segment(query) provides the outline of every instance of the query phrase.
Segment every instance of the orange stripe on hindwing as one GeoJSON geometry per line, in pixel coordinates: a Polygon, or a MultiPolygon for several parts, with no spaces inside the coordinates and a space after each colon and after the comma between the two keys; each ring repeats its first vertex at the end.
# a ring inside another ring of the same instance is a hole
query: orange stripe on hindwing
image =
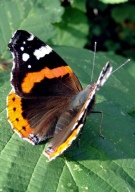
{"type": "Polygon", "coordinates": [[[64,75],[72,73],[72,71],[70,67],[68,66],[60,66],[62,67],[53,68],[55,69],[50,69],[47,67],[46,67],[40,71],[38,72],[32,72],[27,74],[23,81],[22,86],[22,91],[25,93],[29,93],[34,86],[35,83],[39,83],[40,82],[45,78],[51,79],[61,77],[65,76],[64,75]]]}
{"type": "Polygon", "coordinates": [[[34,132],[33,131],[33,130],[30,126],[27,120],[23,118],[22,113],[23,112],[22,109],[22,101],[21,101],[22,99],[13,92],[13,89],[9,94],[7,98],[7,112],[8,120],[12,123],[12,127],[14,130],[15,131],[22,137],[28,138],[30,133],[34,132]]]}
{"type": "Polygon", "coordinates": [[[53,150],[55,151],[51,153],[49,150],[44,151],[44,155],[47,157],[48,157],[49,160],[53,160],[54,159],[61,154],[72,144],[73,140],[75,140],[80,131],[80,130],[83,125],[84,124],[80,124],[72,133],[66,140],[66,141],[61,144],[60,146],[53,150]]]}

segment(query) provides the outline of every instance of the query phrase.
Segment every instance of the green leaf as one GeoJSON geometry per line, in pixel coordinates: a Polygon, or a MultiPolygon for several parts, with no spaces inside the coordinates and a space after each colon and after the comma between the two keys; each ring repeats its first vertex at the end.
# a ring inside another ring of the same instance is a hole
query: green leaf
{"type": "MultiPolygon", "coordinates": [[[[135,151],[134,153],[135,145],[134,123],[135,117],[130,114],[135,104],[134,100],[135,96],[134,88],[135,74],[133,71],[135,68],[134,62],[131,62],[112,75],[101,90],[97,93],[97,100],[95,106],[95,110],[102,110],[104,114],[102,126],[103,128],[103,133],[106,138],[104,141],[99,135],[99,130],[100,116],[97,114],[92,114],[88,117],[82,133],[79,148],[76,140],[68,150],[54,161],[50,162],[41,154],[45,148],[45,144],[34,146],[21,139],[11,130],[10,125],[7,121],[6,116],[6,97],[11,88],[9,81],[9,73],[3,73],[0,77],[0,94],[1,98],[0,109],[0,171],[0,190],[6,192],[12,191],[27,192],[49,191],[54,192],[59,191],[63,192],[70,191],[82,191],[102,192],[114,191],[121,192],[134,191],[135,185],[135,177],[134,173],[135,165],[135,151]]],[[[56,47],[55,49],[72,68],[85,88],[90,83],[93,56],[92,52],[83,49],[66,47],[56,47]]],[[[96,80],[102,68],[109,59],[115,70],[126,59],[112,54],[97,53],[96,58],[93,81],[96,80]]]]}
{"type": "Polygon", "coordinates": [[[98,0],[102,2],[102,3],[111,4],[115,4],[124,3],[128,1],[129,0],[98,0]]]}
{"type": "MultiPolygon", "coordinates": [[[[111,14],[114,20],[119,23],[122,23],[127,20],[128,21],[130,21],[135,22],[135,16],[134,12],[135,10],[135,6],[129,4],[128,6],[125,4],[121,5],[123,6],[114,7],[111,12],[111,14]]],[[[134,25],[131,29],[133,28],[134,30],[134,25]]]]}
{"type": "Polygon", "coordinates": [[[57,22],[59,22],[63,13],[63,10],[60,4],[59,0],[45,0],[47,1],[42,0],[38,0],[38,1],[34,0],[24,1],[26,0],[19,1],[21,0],[1,0],[0,3],[0,37],[1,43],[0,52],[1,58],[7,58],[9,57],[9,53],[7,53],[7,44],[11,36],[11,32],[13,32],[18,29],[28,30],[29,31],[33,33],[42,39],[47,40],[53,36],[56,32],[52,24],[52,23],[57,22]]]}
{"type": "Polygon", "coordinates": [[[76,47],[82,47],[86,44],[87,40],[88,28],[89,30],[88,22],[85,14],[81,11],[77,9],[69,7],[67,7],[63,16],[62,20],[59,24],[55,24],[55,25],[57,32],[57,33],[55,37],[51,39],[51,42],[56,45],[66,45],[76,47]]]}
{"type": "MultiPolygon", "coordinates": [[[[100,115],[91,114],[87,119],[81,138],[79,148],[76,140],[70,148],[62,155],[55,160],[49,163],[42,153],[45,148],[45,144],[33,146],[20,138],[12,131],[6,117],[6,97],[11,88],[9,80],[10,76],[9,72],[0,74],[0,191],[9,192],[13,191],[16,192],[30,192],[49,191],[53,192],[58,191],[64,192],[69,191],[84,191],[101,192],[116,191],[121,192],[134,191],[135,185],[134,173],[135,165],[135,155],[134,151],[135,145],[134,122],[135,104],[134,100],[135,96],[134,88],[135,74],[135,66],[133,61],[112,75],[97,95],[95,110],[103,110],[104,116],[102,125],[103,129],[103,133],[106,138],[105,140],[99,137],[99,131],[100,115]]],[[[0,40],[1,44],[0,49],[0,57],[6,60],[12,57],[8,50],[7,45],[11,36],[11,32],[17,29],[29,30],[40,38],[46,40],[53,36],[55,31],[51,23],[60,21],[63,10],[60,6],[60,2],[56,0],[36,1],[32,0],[28,1],[12,0],[0,0],[0,40]]],[[[84,87],[90,82],[92,65],[93,55],[90,51],[75,48],[57,47],[55,49],[67,62],[73,69],[84,87]]],[[[102,68],[109,59],[112,64],[114,69],[124,62],[124,58],[114,55],[101,53],[97,53],[93,81],[96,80],[102,68]]],[[[81,41],[84,43],[86,37],[86,22],[79,24],[73,20],[74,26],[71,21],[71,28],[76,29],[74,34],[78,37],[73,38],[74,43],[81,41]],[[85,35],[80,37],[79,27],[81,31],[85,35]]]]}
{"type": "Polygon", "coordinates": [[[69,0],[69,2],[70,2],[72,7],[76,8],[84,12],[86,12],[86,0],[81,1],[83,0],[69,0]]]}

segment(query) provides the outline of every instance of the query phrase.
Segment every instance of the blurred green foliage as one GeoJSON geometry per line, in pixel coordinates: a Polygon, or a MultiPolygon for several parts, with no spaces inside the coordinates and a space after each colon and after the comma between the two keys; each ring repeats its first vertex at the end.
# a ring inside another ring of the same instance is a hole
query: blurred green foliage
{"type": "Polygon", "coordinates": [[[7,46],[8,42],[5,42],[3,37],[6,36],[10,38],[12,32],[17,29],[22,29],[27,30],[33,33],[46,42],[51,45],[63,45],[81,48],[85,48],[93,50],[95,40],[97,43],[97,51],[112,52],[135,60],[135,14],[134,15],[135,7],[135,0],[63,0],[59,1],[55,0],[52,1],[46,0],[44,2],[40,0],[39,3],[35,4],[35,0],[32,0],[29,2],[18,0],[7,1],[2,0],[0,10],[0,17],[7,18],[6,23],[1,20],[0,35],[1,42],[0,53],[0,71],[5,69],[5,60],[7,63],[7,56],[9,53],[7,50],[7,46]],[[19,7],[19,11],[20,15],[18,18],[16,15],[18,13],[12,10],[17,8],[15,7],[19,7]],[[7,12],[5,12],[5,4],[7,8],[7,12]],[[29,7],[27,8],[28,3],[29,7]],[[34,9],[31,8],[34,6],[34,9]],[[16,6],[20,4],[20,6],[16,6]]]}
{"type": "Polygon", "coordinates": [[[134,16],[135,6],[134,1],[127,1],[126,3],[114,4],[104,4],[96,0],[97,1],[88,1],[87,4],[87,13],[91,26],[89,36],[89,40],[87,46],[88,47],[92,48],[93,44],[91,44],[95,41],[99,42],[98,49],[98,50],[107,51],[112,51],[118,54],[135,59],[135,53],[134,55],[135,47],[135,14],[134,16]]]}
{"type": "MultiPolygon", "coordinates": [[[[135,13],[134,15],[135,7],[135,0],[128,0],[99,0],[70,0],[66,1],[62,1],[62,6],[65,8],[65,12],[62,18],[62,21],[56,26],[59,27],[59,31],[63,29],[66,30],[66,34],[63,30],[64,41],[59,39],[60,33],[58,32],[52,41],[54,44],[75,46],[78,47],[83,46],[86,48],[93,49],[95,40],[98,44],[97,51],[107,51],[122,55],[129,58],[135,59],[135,53],[134,55],[135,47],[135,13]],[[77,28],[77,30],[73,32],[73,28],[77,28]]],[[[62,33],[61,36],[62,38],[62,33]]]]}
{"type": "Polygon", "coordinates": [[[49,191],[54,192],[59,191],[63,192],[70,191],[82,191],[103,192],[114,191],[121,192],[134,191],[135,187],[135,176],[134,172],[135,168],[135,155],[134,151],[135,145],[134,123],[135,113],[134,101],[135,93],[133,90],[135,77],[135,68],[134,61],[131,62],[116,73],[113,74],[104,87],[98,94],[95,110],[104,110],[104,119],[103,124],[105,140],[99,137],[98,132],[98,127],[99,117],[93,116],[88,117],[83,132],[81,139],[80,147],[78,149],[75,142],[62,156],[49,163],[42,154],[45,146],[42,144],[34,147],[28,143],[22,140],[15,134],[12,131],[6,117],[6,97],[11,88],[9,81],[10,77],[9,72],[2,72],[12,66],[11,61],[11,55],[7,47],[11,34],[18,29],[22,29],[31,32],[50,45],[52,44],[57,53],[72,67],[84,88],[90,81],[90,71],[93,58],[93,52],[81,48],[83,47],[93,49],[95,40],[98,42],[97,50],[106,51],[106,53],[96,53],[96,64],[94,70],[94,80],[98,76],[99,72],[106,61],[110,61],[115,70],[126,59],[112,53],[118,53],[125,56],[134,58],[135,43],[134,38],[135,18],[134,14],[135,6],[133,1],[117,0],[67,0],[37,0],[9,0],[0,0],[0,73],[0,96],[1,100],[0,105],[0,170],[1,175],[0,180],[0,191],[9,192],[25,192],[30,192],[49,191]],[[74,47],[63,47],[65,46],[54,47],[54,45],[65,45],[74,47]]]}

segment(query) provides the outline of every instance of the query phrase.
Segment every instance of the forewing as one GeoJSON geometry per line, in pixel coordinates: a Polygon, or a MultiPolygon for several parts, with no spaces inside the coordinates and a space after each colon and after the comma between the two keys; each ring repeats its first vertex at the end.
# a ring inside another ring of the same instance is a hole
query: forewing
{"type": "Polygon", "coordinates": [[[17,30],[14,34],[9,43],[9,48],[13,56],[13,65],[11,77],[11,83],[14,89],[16,94],[22,97],[35,97],[46,96],[63,95],[67,94],[68,95],[78,92],[82,89],[80,84],[77,78],[71,69],[63,59],[49,46],[36,37],[32,34],[21,30],[17,30]]]}

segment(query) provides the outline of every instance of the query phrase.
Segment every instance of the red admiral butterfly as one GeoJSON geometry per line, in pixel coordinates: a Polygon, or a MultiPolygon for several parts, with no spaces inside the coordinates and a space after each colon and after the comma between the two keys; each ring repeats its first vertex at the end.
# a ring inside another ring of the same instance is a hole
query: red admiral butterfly
{"type": "Polygon", "coordinates": [[[11,76],[11,81],[12,89],[7,98],[7,109],[8,119],[13,129],[19,136],[33,144],[37,144],[48,138],[51,138],[50,143],[44,153],[50,160],[54,159],[69,147],[77,136],[82,128],[86,118],[87,114],[91,112],[95,101],[95,94],[105,82],[112,72],[112,68],[108,62],[102,70],[97,81],[93,84],[89,84],[84,90],[73,71],[61,57],[49,46],[44,43],[32,34],[22,30],[19,30],[15,32],[8,45],[13,57],[13,64],[11,76]]]}

